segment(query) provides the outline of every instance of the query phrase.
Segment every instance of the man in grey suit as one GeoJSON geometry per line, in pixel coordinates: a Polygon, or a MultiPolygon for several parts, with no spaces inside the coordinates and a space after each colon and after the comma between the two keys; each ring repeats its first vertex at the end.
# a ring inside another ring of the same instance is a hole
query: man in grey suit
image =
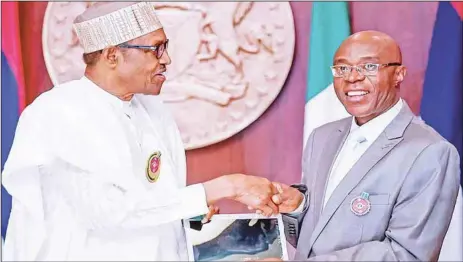
{"type": "Polygon", "coordinates": [[[394,40],[386,34],[373,31],[364,31],[351,36],[343,42],[335,54],[332,69],[336,94],[346,109],[353,117],[329,123],[314,130],[307,141],[303,157],[303,174],[302,185],[291,187],[279,184],[281,194],[274,196],[274,202],[278,204],[282,213],[286,212],[285,221],[288,240],[297,246],[295,260],[346,261],[362,260],[373,261],[436,261],[451,220],[460,184],[459,156],[455,148],[430,127],[413,115],[407,104],[399,97],[399,87],[406,74],[406,69],[403,65],[400,49],[394,40]]]}

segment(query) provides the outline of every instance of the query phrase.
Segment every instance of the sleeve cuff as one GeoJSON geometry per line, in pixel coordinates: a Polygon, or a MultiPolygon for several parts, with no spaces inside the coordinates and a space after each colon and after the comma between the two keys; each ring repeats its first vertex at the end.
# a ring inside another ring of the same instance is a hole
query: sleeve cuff
{"type": "Polygon", "coordinates": [[[292,212],[288,213],[290,215],[299,215],[304,209],[305,204],[306,200],[306,196],[304,195],[303,199],[299,206],[292,212]]]}
{"type": "Polygon", "coordinates": [[[209,208],[208,208],[205,190],[202,184],[194,184],[184,188],[180,191],[182,204],[185,214],[188,214],[187,217],[193,217],[206,214],[209,212],[209,208]]]}

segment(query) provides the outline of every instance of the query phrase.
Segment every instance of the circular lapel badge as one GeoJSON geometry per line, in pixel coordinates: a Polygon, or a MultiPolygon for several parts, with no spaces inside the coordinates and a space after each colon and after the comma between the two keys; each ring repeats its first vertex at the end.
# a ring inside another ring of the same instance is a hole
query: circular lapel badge
{"type": "Polygon", "coordinates": [[[161,162],[161,153],[160,151],[156,151],[149,157],[146,170],[146,173],[148,181],[152,183],[156,182],[158,179],[160,174],[161,162]]]}
{"type": "Polygon", "coordinates": [[[369,195],[370,194],[363,192],[361,195],[351,200],[351,210],[354,214],[358,216],[362,216],[366,214],[370,211],[371,205],[369,199],[368,201],[369,195]]]}

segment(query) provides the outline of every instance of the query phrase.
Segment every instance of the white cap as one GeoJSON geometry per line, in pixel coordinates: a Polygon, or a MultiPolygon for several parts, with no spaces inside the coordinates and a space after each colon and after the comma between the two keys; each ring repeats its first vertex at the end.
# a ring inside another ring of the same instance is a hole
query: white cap
{"type": "Polygon", "coordinates": [[[114,46],[134,39],[162,28],[162,26],[155,12],[154,4],[149,2],[138,2],[138,3],[123,4],[115,3],[111,6],[108,5],[103,8],[98,7],[93,10],[89,10],[88,14],[85,13],[77,18],[73,26],[80,43],[84,50],[84,53],[89,53],[103,49],[109,46],[114,46]],[[91,18],[83,18],[88,15],[91,18]],[[122,5],[124,8],[118,8],[122,5]],[[101,14],[102,11],[106,13],[101,14]]]}

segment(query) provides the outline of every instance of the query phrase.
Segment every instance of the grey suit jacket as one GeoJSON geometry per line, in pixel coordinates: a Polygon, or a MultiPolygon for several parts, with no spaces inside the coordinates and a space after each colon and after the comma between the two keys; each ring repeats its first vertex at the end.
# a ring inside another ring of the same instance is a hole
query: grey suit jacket
{"type": "Polygon", "coordinates": [[[350,261],[366,260],[371,261],[433,261],[438,259],[443,240],[450,223],[458,192],[460,181],[459,157],[456,148],[414,115],[405,102],[404,107],[398,115],[386,128],[348,173],[335,190],[322,211],[324,193],[332,165],[350,130],[351,117],[327,124],[314,130],[307,142],[303,156],[303,177],[302,182],[307,188],[308,201],[303,213],[295,219],[286,215],[285,220],[286,231],[293,233],[299,230],[295,260],[350,261]],[[370,194],[371,209],[366,215],[358,216],[351,211],[351,201],[365,191],[370,194]]]}

